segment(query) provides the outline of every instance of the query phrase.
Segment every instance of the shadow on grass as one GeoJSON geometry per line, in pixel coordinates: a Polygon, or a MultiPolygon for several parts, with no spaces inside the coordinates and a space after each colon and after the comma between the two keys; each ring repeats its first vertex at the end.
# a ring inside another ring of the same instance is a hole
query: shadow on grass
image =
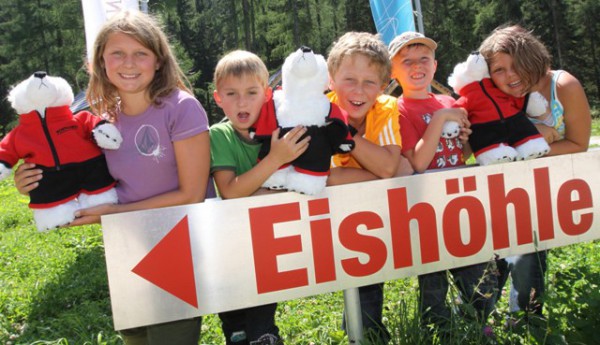
{"type": "Polygon", "coordinates": [[[101,245],[89,248],[76,248],[77,254],[76,259],[59,272],[57,277],[41,289],[33,299],[32,307],[27,320],[27,325],[19,339],[18,343],[59,344],[114,344],[121,343],[113,329],[104,251],[101,245]]]}

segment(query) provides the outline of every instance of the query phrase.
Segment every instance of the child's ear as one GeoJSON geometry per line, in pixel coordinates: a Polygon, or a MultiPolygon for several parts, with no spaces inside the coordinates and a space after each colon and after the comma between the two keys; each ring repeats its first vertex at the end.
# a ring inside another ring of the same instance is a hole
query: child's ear
{"type": "Polygon", "coordinates": [[[273,95],[273,91],[271,87],[270,86],[267,86],[266,90],[265,88],[265,103],[271,100],[273,95]]]}
{"type": "Polygon", "coordinates": [[[213,93],[213,97],[216,103],[219,107],[221,107],[221,103],[222,101],[219,94],[218,94],[217,90],[214,90],[213,93]]]}
{"type": "Polygon", "coordinates": [[[335,91],[333,79],[329,73],[328,75],[328,89],[332,91],[335,91]]]}

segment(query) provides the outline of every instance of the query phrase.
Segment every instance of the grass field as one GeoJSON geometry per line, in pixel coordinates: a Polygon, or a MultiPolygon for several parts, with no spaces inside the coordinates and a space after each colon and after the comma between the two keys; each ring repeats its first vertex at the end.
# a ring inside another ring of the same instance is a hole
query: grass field
{"type": "MultiPolygon", "coordinates": [[[[10,178],[0,183],[0,345],[33,344],[79,345],[83,344],[106,345],[123,343],[113,329],[102,238],[99,226],[88,226],[42,233],[36,232],[27,204],[29,199],[18,194],[10,178]]],[[[600,241],[555,249],[550,252],[547,278],[546,319],[527,325],[523,323],[514,328],[504,328],[504,317],[507,311],[506,298],[502,299],[490,320],[496,335],[494,339],[483,337],[481,330],[483,325],[468,322],[461,318],[452,319],[450,336],[442,342],[434,339],[435,344],[600,344],[595,330],[600,324],[600,241]]],[[[348,340],[340,327],[343,304],[342,293],[338,292],[280,303],[277,320],[287,344],[347,344],[348,340]]],[[[393,334],[393,344],[428,344],[432,342],[419,327],[419,316],[416,310],[417,287],[416,278],[410,278],[386,283],[385,322],[393,334]]],[[[201,344],[223,344],[219,319],[212,315],[203,319],[201,344]]],[[[593,125],[593,135],[600,136],[600,120],[596,119],[593,125]]]]}

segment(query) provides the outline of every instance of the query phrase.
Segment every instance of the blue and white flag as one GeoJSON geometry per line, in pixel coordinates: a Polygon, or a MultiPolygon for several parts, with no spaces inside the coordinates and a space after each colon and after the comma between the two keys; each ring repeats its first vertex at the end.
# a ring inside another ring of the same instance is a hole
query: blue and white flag
{"type": "Polygon", "coordinates": [[[388,45],[394,37],[406,31],[415,31],[415,22],[413,12],[412,4],[411,0],[370,0],[370,5],[375,24],[378,32],[381,36],[386,45],[388,45]]]}

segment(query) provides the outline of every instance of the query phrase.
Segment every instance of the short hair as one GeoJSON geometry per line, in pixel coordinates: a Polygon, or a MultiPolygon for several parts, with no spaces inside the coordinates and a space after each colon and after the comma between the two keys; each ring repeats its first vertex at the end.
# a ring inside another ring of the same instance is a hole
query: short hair
{"type": "Polygon", "coordinates": [[[512,57],[515,70],[525,85],[528,91],[539,82],[551,66],[552,57],[545,45],[531,32],[518,25],[498,27],[482,42],[478,50],[486,60],[489,66],[493,61],[497,53],[504,53],[512,57]]]}
{"type": "Polygon", "coordinates": [[[333,45],[329,53],[327,61],[329,75],[334,76],[338,70],[344,58],[353,56],[357,54],[361,54],[369,59],[371,64],[375,64],[379,70],[380,77],[383,85],[389,82],[391,74],[391,64],[388,49],[378,35],[365,32],[348,32],[340,37],[333,45]]]}
{"type": "Polygon", "coordinates": [[[169,44],[167,37],[156,20],[149,15],[139,11],[122,11],[112,16],[101,28],[97,35],[94,45],[89,84],[86,97],[93,111],[99,114],[105,114],[114,119],[117,113],[118,98],[117,89],[110,81],[104,69],[103,53],[110,36],[115,33],[122,33],[130,36],[156,55],[159,66],[149,86],[149,94],[151,102],[157,105],[161,102],[157,98],[166,96],[178,88],[186,91],[193,95],[192,90],[188,87],[189,82],[180,68],[169,44]]]}
{"type": "Polygon", "coordinates": [[[255,77],[263,87],[267,88],[268,84],[269,73],[264,63],[256,54],[242,50],[235,50],[222,57],[218,62],[215,68],[214,77],[213,76],[215,87],[218,89],[221,82],[228,77],[232,76],[237,77],[248,76],[255,77]]]}

